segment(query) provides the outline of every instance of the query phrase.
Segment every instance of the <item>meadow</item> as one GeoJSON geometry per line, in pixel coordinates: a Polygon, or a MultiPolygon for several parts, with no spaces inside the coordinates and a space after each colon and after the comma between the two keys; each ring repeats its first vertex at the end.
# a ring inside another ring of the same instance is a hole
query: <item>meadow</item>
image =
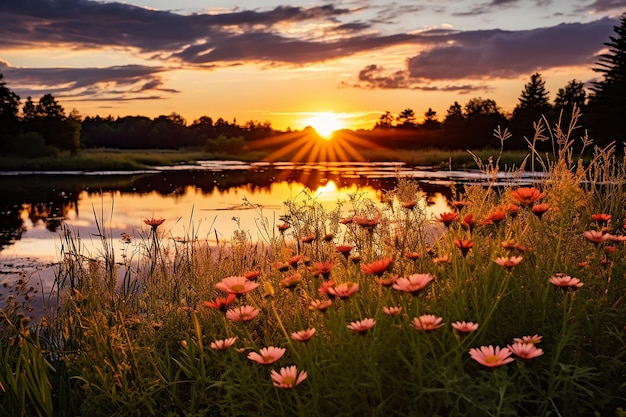
{"type": "MultiPolygon", "coordinates": [[[[541,155],[530,141],[528,158],[516,168],[520,173],[531,166],[548,174],[542,182],[524,187],[466,186],[454,190],[449,212],[429,217],[424,194],[411,178],[402,178],[381,204],[356,193],[328,211],[306,190],[285,204],[281,219],[268,219],[258,207],[258,230],[237,230],[230,241],[211,245],[195,236],[192,224],[185,239],[173,239],[164,232],[168,219],[148,218],[138,236],[112,236],[107,230],[107,218],[100,219],[101,252],[85,253],[79,236],[66,229],[53,293],[45,296],[47,312],[41,320],[30,317],[29,307],[35,290],[26,277],[2,289],[5,305],[0,326],[0,414],[18,416],[533,416],[626,416],[626,281],[626,164],[615,146],[593,150],[585,162],[578,155],[590,142],[571,139],[572,131],[555,128],[549,131],[555,152],[541,155]],[[112,251],[114,241],[124,241],[123,254],[112,251]]],[[[501,157],[471,156],[481,170],[495,177],[502,164],[501,157]]]]}

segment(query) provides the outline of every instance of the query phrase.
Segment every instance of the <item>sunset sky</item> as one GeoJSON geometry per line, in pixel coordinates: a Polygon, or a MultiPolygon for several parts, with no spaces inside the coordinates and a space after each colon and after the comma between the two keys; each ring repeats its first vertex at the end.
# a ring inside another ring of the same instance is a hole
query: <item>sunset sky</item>
{"type": "Polygon", "coordinates": [[[166,115],[176,111],[190,123],[202,115],[243,123],[249,120],[270,121],[275,129],[301,129],[319,112],[339,113],[343,127],[370,129],[385,110],[396,114],[409,107],[420,117],[431,106],[441,120],[455,100],[463,105],[473,97],[493,98],[505,113],[513,111],[524,85],[535,71],[541,73],[552,98],[571,79],[588,82],[598,75],[591,70],[625,7],[624,0],[365,0],[313,1],[139,0],[117,1],[59,0],[0,0],[0,69],[8,86],[24,99],[31,95],[35,100],[47,93],[53,94],[68,111],[75,108],[84,116],[166,115]]]}

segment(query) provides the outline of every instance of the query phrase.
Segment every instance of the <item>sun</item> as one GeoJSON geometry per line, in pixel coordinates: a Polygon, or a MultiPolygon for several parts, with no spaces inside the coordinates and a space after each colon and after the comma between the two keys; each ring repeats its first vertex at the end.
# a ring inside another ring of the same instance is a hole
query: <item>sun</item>
{"type": "Polygon", "coordinates": [[[333,132],[334,132],[345,127],[342,122],[340,116],[335,113],[331,112],[326,112],[322,113],[317,113],[313,116],[305,120],[304,123],[305,125],[310,126],[323,138],[327,140],[331,140],[333,132]]]}

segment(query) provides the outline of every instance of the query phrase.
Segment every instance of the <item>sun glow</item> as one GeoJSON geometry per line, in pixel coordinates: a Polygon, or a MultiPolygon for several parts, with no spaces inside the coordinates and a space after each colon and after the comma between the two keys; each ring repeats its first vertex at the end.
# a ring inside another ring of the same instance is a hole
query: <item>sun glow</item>
{"type": "Polygon", "coordinates": [[[336,113],[330,112],[326,112],[324,113],[318,113],[304,121],[304,125],[311,126],[323,139],[330,140],[334,132],[345,127],[340,118],[336,113]]]}

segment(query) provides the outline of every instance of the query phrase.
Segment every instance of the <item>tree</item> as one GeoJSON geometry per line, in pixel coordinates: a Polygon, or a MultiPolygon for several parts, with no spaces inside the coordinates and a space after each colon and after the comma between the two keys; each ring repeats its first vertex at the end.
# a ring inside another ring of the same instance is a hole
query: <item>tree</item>
{"type": "Polygon", "coordinates": [[[5,142],[11,140],[15,135],[19,133],[19,123],[18,116],[20,97],[8,88],[3,80],[4,78],[3,74],[0,71],[0,148],[5,148],[5,142]]]}
{"type": "Polygon", "coordinates": [[[463,113],[461,105],[457,102],[456,101],[448,108],[446,117],[445,118],[444,123],[449,123],[462,122],[464,119],[463,113]]]}
{"type": "Polygon", "coordinates": [[[588,116],[586,120],[592,138],[596,140],[596,144],[605,145],[614,140],[624,140],[626,136],[626,87],[626,12],[620,17],[620,24],[614,27],[615,36],[610,36],[609,41],[604,44],[609,50],[601,55],[593,70],[602,75],[603,78],[592,83],[587,112],[588,116]]]}
{"type": "Polygon", "coordinates": [[[429,108],[424,114],[424,120],[423,127],[430,130],[435,130],[441,127],[441,123],[437,118],[437,112],[432,110],[432,108],[429,108]]]}
{"type": "Polygon", "coordinates": [[[36,107],[36,112],[39,117],[45,120],[58,120],[60,121],[65,119],[65,113],[63,108],[51,94],[46,94],[41,97],[36,107]]]}
{"type": "Polygon", "coordinates": [[[575,107],[579,109],[583,109],[586,101],[586,94],[583,83],[572,79],[564,88],[560,88],[555,99],[554,106],[557,110],[563,110],[563,111],[571,114],[572,109],[575,107]]]}
{"type": "Polygon", "coordinates": [[[397,123],[399,127],[412,128],[416,126],[416,120],[414,110],[410,109],[411,108],[407,108],[398,115],[397,119],[397,123]]]}
{"type": "Polygon", "coordinates": [[[390,111],[386,111],[383,115],[381,115],[378,121],[375,126],[377,128],[391,128],[393,124],[393,117],[390,111]]]}
{"type": "Polygon", "coordinates": [[[548,92],[545,87],[545,82],[539,73],[534,73],[531,77],[530,81],[525,85],[520,97],[519,102],[514,111],[514,115],[526,111],[544,115],[551,107],[548,98],[548,92]]]}
{"type": "Polygon", "coordinates": [[[469,119],[489,117],[501,117],[502,113],[494,100],[490,99],[484,99],[480,97],[469,99],[465,105],[463,109],[465,118],[469,119]]]}

